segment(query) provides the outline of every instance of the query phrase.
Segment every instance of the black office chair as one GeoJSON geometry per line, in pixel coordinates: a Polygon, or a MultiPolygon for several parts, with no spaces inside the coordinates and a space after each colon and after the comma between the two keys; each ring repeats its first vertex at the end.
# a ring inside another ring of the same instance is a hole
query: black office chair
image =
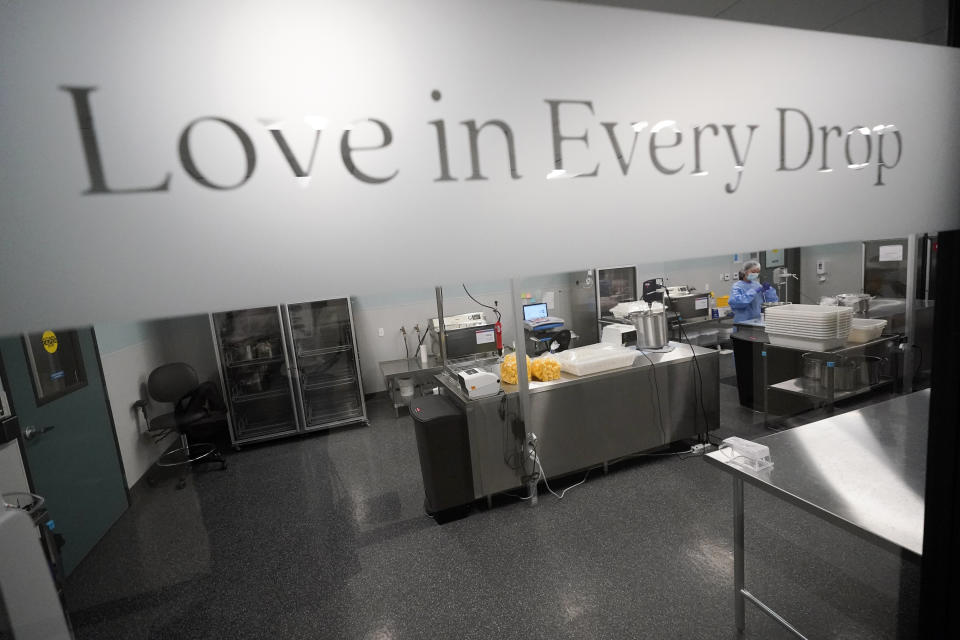
{"type": "MultiPolygon", "coordinates": [[[[150,372],[147,384],[147,392],[151,400],[164,403],[174,403],[174,412],[150,418],[147,410],[148,400],[140,400],[133,405],[141,411],[149,432],[157,443],[173,432],[179,433],[180,446],[164,453],[156,462],[157,467],[170,467],[212,463],[219,463],[221,470],[226,469],[227,463],[215,444],[192,442],[201,432],[219,423],[226,423],[226,413],[222,398],[215,384],[208,382],[200,384],[195,370],[187,363],[177,362],[163,365],[150,372]]],[[[186,471],[178,480],[176,489],[182,489],[186,483],[186,471]]]]}

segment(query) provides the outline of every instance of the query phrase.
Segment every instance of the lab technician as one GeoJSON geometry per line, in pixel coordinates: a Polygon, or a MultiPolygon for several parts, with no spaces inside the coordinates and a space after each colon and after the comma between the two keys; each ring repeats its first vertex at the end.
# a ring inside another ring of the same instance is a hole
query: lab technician
{"type": "Polygon", "coordinates": [[[739,280],[733,284],[729,300],[729,306],[734,312],[734,323],[741,322],[748,320],[759,319],[761,315],[761,306],[763,302],[778,302],[778,297],[775,289],[768,283],[759,283],[759,277],[761,268],[759,262],[750,260],[744,263],[739,273],[739,280]]]}

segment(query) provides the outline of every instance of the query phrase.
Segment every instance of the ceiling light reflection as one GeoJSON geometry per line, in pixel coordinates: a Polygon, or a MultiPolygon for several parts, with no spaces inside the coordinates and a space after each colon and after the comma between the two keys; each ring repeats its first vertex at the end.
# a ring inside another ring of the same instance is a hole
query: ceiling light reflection
{"type": "Polygon", "coordinates": [[[663,120],[655,124],[651,129],[651,133],[657,133],[662,130],[669,127],[675,132],[679,132],[676,126],[676,120],[663,120]]]}
{"type": "Polygon", "coordinates": [[[328,118],[320,115],[308,115],[304,117],[305,124],[318,131],[322,131],[328,127],[330,122],[328,118]]]}

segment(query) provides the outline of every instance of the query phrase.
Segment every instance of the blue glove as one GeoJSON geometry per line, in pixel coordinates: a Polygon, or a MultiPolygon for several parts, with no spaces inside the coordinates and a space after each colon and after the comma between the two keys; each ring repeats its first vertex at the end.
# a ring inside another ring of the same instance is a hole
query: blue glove
{"type": "Polygon", "coordinates": [[[771,289],[772,289],[772,285],[768,283],[763,283],[761,289],[762,292],[765,293],[771,289]]]}

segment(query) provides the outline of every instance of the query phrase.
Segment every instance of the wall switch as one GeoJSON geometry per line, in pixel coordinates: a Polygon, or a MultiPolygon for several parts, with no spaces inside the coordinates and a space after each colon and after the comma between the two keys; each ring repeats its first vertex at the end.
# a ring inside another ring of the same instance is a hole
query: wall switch
{"type": "Polygon", "coordinates": [[[822,275],[826,273],[826,260],[821,259],[816,262],[816,272],[818,275],[822,275]]]}
{"type": "Polygon", "coordinates": [[[379,328],[378,331],[378,335],[379,337],[383,337],[385,334],[384,330],[383,328],[379,328]]]}

